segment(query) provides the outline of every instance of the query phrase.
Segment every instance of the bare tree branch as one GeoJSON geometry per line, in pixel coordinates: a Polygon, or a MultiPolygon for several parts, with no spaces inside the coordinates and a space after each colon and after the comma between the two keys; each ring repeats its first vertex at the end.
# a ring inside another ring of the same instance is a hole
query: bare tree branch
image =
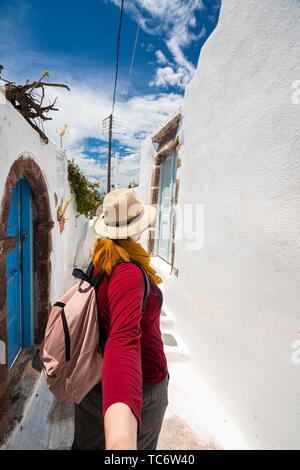
{"type": "MultiPolygon", "coordinates": [[[[42,106],[45,95],[45,86],[60,87],[65,88],[70,92],[70,88],[64,84],[47,83],[42,81],[45,76],[49,76],[48,72],[45,71],[41,78],[37,81],[31,82],[30,84],[28,78],[25,85],[16,85],[15,82],[0,78],[5,84],[5,94],[7,99],[22,115],[27,121],[39,134],[44,142],[48,143],[49,139],[33,120],[36,119],[40,119],[40,127],[44,121],[52,120],[52,118],[44,115],[50,111],[58,111],[59,109],[54,107],[57,100],[57,96],[52,103],[47,106],[42,106]],[[41,95],[35,92],[39,89],[41,90],[41,95]]],[[[0,75],[4,67],[0,64],[0,75]]]]}

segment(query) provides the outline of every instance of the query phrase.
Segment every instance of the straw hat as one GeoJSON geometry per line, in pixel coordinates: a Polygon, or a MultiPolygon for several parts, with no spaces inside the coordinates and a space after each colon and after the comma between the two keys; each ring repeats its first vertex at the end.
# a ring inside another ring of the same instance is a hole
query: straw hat
{"type": "Polygon", "coordinates": [[[102,238],[119,239],[124,239],[137,235],[145,230],[153,224],[156,218],[156,207],[149,205],[143,205],[139,199],[134,189],[117,189],[108,193],[104,199],[103,206],[103,213],[96,220],[94,226],[94,232],[102,238]]]}

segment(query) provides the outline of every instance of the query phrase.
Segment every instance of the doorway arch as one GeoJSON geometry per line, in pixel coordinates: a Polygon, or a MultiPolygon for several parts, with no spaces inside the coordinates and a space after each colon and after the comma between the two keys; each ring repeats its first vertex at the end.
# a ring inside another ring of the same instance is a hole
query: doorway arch
{"type": "MultiPolygon", "coordinates": [[[[0,342],[5,344],[7,353],[7,329],[6,325],[7,313],[7,279],[6,275],[7,267],[7,254],[13,251],[17,244],[17,238],[13,236],[7,236],[7,229],[13,189],[21,177],[25,178],[29,184],[31,193],[32,225],[33,247],[32,245],[33,289],[34,335],[34,344],[39,344],[42,340],[49,312],[51,308],[50,299],[50,290],[52,239],[51,233],[54,223],[52,219],[47,185],[42,171],[30,154],[22,154],[12,165],[7,176],[0,211],[0,319],[0,342]]],[[[0,364],[0,438],[8,425],[9,417],[9,403],[8,394],[9,382],[8,365],[6,359],[6,364],[0,364]]]]}
{"type": "Polygon", "coordinates": [[[6,283],[5,279],[6,269],[6,254],[10,252],[15,246],[15,241],[6,237],[8,217],[9,213],[12,194],[12,190],[16,185],[21,175],[28,181],[31,190],[32,210],[33,244],[33,279],[34,301],[34,343],[41,343],[50,307],[50,289],[51,263],[50,259],[52,248],[52,240],[51,231],[54,225],[51,214],[49,197],[46,182],[41,169],[32,158],[23,155],[15,161],[11,167],[6,181],[2,203],[0,222],[0,244],[4,241],[0,258],[0,278],[5,282],[2,282],[2,294],[5,290],[5,296],[0,295],[0,311],[3,312],[4,305],[2,300],[6,299],[6,283]]]}

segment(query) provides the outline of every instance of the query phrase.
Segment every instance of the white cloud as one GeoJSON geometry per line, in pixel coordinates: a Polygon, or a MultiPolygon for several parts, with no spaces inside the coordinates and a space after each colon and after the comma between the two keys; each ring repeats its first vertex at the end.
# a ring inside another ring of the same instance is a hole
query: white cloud
{"type": "MultiPolygon", "coordinates": [[[[59,136],[55,131],[62,129],[66,122],[70,132],[69,137],[63,138],[63,144],[69,158],[73,157],[87,177],[100,180],[102,190],[106,190],[106,164],[107,144],[101,144],[98,149],[94,144],[91,148],[83,145],[83,139],[91,137],[104,140],[108,137],[102,134],[102,120],[111,113],[111,101],[101,89],[95,89],[84,83],[69,83],[71,90],[47,88],[47,99],[51,101],[57,96],[57,105],[59,112],[52,112],[53,121],[47,121],[44,126],[47,134],[59,144],[59,136]],[[95,158],[86,155],[84,151],[90,151],[94,154],[95,158]],[[98,152],[99,159],[95,160],[98,152]]],[[[116,103],[115,126],[113,133],[113,141],[126,149],[126,156],[120,155],[120,165],[119,174],[120,184],[127,186],[129,182],[133,180],[138,181],[139,167],[139,151],[142,141],[153,132],[173,113],[182,105],[182,95],[174,93],[155,93],[131,98],[127,103],[116,103]]],[[[112,160],[112,183],[114,183],[114,164],[112,160]]]]}
{"type": "Polygon", "coordinates": [[[173,56],[176,64],[186,69],[186,71],[190,76],[191,79],[195,72],[195,67],[185,57],[182,49],[193,41],[198,40],[205,35],[206,31],[205,27],[203,26],[198,36],[187,31],[186,25],[179,25],[174,28],[172,36],[167,42],[167,45],[173,56]]]}
{"type": "MultiPolygon", "coordinates": [[[[126,156],[119,160],[118,177],[118,187],[127,187],[130,182],[133,181],[138,182],[139,176],[139,169],[140,157],[139,153],[133,153],[126,156]]],[[[112,183],[115,184],[115,168],[116,160],[117,159],[113,158],[112,165],[112,183]]]]}
{"type": "Polygon", "coordinates": [[[51,100],[58,96],[56,104],[60,111],[56,113],[52,113],[53,121],[48,121],[45,127],[51,136],[55,136],[54,128],[62,128],[67,122],[70,132],[70,136],[69,140],[73,142],[80,142],[83,138],[88,137],[101,138],[102,120],[110,114],[111,110],[111,101],[105,94],[100,91],[96,91],[91,88],[85,83],[72,83],[68,82],[71,90],[70,92],[63,89],[55,88],[47,88],[47,97],[51,100]]]}
{"type": "MultiPolygon", "coordinates": [[[[63,142],[69,157],[73,157],[87,176],[93,180],[98,179],[102,182],[102,189],[106,189],[106,167],[107,145],[103,143],[99,146],[88,147],[83,141],[90,137],[107,141],[107,135],[102,135],[102,121],[111,113],[111,70],[92,69],[90,62],[79,64],[88,71],[82,75],[86,81],[78,81],[78,64],[74,63],[72,55],[45,55],[28,47],[25,55],[19,44],[25,34],[21,27],[17,30],[13,20],[8,23],[0,20],[0,25],[6,24],[6,30],[9,40],[0,49],[5,70],[4,78],[9,78],[23,84],[28,76],[32,80],[38,78],[45,68],[50,71],[50,81],[69,84],[71,92],[61,88],[46,88],[44,105],[58,97],[56,105],[60,111],[49,113],[53,120],[44,123],[45,133],[59,144],[60,139],[58,133],[67,122],[70,133],[68,137],[64,137],[63,142]],[[86,151],[92,153],[94,158],[87,156],[86,151]]],[[[153,131],[159,128],[162,123],[182,105],[182,96],[178,93],[153,93],[132,98],[125,104],[116,102],[116,127],[113,133],[113,141],[126,148],[126,155],[120,155],[120,182],[124,185],[133,179],[138,180],[139,164],[139,150],[142,140],[153,131]]],[[[187,0],[187,6],[183,11],[180,0],[154,0],[150,2],[145,0],[145,14],[141,27],[153,34],[158,31],[169,41],[173,38],[174,44],[179,44],[179,52],[175,50],[175,46],[170,43],[169,47],[177,65],[167,68],[169,62],[161,51],[156,52],[159,67],[153,81],[158,80],[162,87],[172,83],[183,86],[188,80],[191,69],[188,61],[181,65],[177,63],[181,46],[176,28],[182,21],[187,29],[196,7],[191,4],[202,2],[187,0]],[[184,18],[187,13],[190,19],[184,18]]],[[[139,12],[140,1],[124,2],[131,14],[139,12]]],[[[156,51],[152,43],[147,43],[147,52],[156,51]]],[[[120,6],[119,0],[109,0],[120,6]]],[[[119,90],[122,78],[119,76],[119,90]]]]}
{"type": "MultiPolygon", "coordinates": [[[[197,10],[203,10],[205,7],[201,0],[162,0],[144,0],[143,13],[141,23],[141,28],[148,33],[152,35],[160,36],[164,39],[167,46],[172,55],[174,61],[173,68],[173,73],[169,70],[165,70],[158,68],[155,79],[150,82],[153,85],[160,86],[165,86],[174,82],[179,87],[184,88],[192,78],[195,72],[195,67],[185,56],[183,50],[193,42],[200,39],[206,33],[204,25],[198,35],[190,29],[196,27],[196,19],[195,14],[197,10]]],[[[133,20],[137,21],[139,17],[139,13],[141,4],[141,0],[133,0],[125,5],[125,9],[130,15],[133,20]]],[[[156,51],[158,63],[162,65],[168,62],[164,55],[160,51],[156,51]]],[[[119,7],[120,5],[119,0],[109,0],[119,7]]]]}
{"type": "MultiPolygon", "coordinates": [[[[111,91],[107,92],[107,80],[103,77],[103,82],[99,79],[98,83],[82,82],[70,78],[70,74],[62,69],[58,80],[52,78],[55,73],[51,73],[52,82],[59,82],[69,84],[70,92],[65,89],[52,87],[46,88],[44,103],[46,105],[57,97],[56,106],[60,111],[48,113],[52,120],[44,122],[44,129],[47,135],[59,144],[60,140],[59,133],[66,123],[68,125],[69,135],[63,138],[63,145],[67,152],[69,158],[74,158],[86,176],[93,181],[96,179],[100,181],[102,190],[106,190],[106,182],[107,134],[102,134],[102,122],[111,112],[111,91]],[[97,147],[94,143],[90,146],[83,140],[91,137],[104,141],[97,147]],[[85,152],[90,152],[94,158],[89,157],[85,152]]],[[[138,182],[139,166],[139,149],[143,140],[156,129],[174,112],[182,105],[182,95],[175,93],[153,93],[145,95],[133,97],[126,103],[116,102],[115,113],[116,125],[113,132],[113,141],[126,149],[126,157],[120,155],[120,182],[126,186],[133,179],[138,182]]],[[[20,74],[14,74],[13,79],[20,83],[20,74]]]]}
{"type": "Polygon", "coordinates": [[[151,52],[155,50],[155,46],[153,44],[149,43],[147,46],[147,52],[151,52]]]}
{"type": "Polygon", "coordinates": [[[87,147],[84,150],[90,153],[102,154],[107,153],[108,149],[108,146],[106,145],[98,146],[100,147],[93,145],[95,146],[87,147]]]}
{"type": "Polygon", "coordinates": [[[149,86],[159,86],[166,87],[169,85],[173,86],[177,86],[181,88],[185,88],[189,82],[190,76],[184,67],[179,67],[176,72],[169,66],[167,67],[157,69],[155,78],[149,84],[149,86]]]}
{"type": "Polygon", "coordinates": [[[164,54],[159,50],[156,51],[157,62],[160,64],[167,64],[168,62],[168,61],[164,54]]]}
{"type": "Polygon", "coordinates": [[[140,147],[141,141],[155,129],[171,114],[175,112],[182,104],[182,96],[175,93],[160,93],[158,94],[151,94],[142,96],[134,97],[126,104],[119,104],[118,108],[120,113],[119,122],[118,119],[118,115],[116,116],[120,131],[120,143],[123,145],[133,149],[137,149],[140,147]]]}
{"type": "MultiPolygon", "coordinates": [[[[71,92],[58,88],[59,89],[47,88],[47,98],[50,102],[57,96],[57,105],[59,112],[52,112],[53,121],[46,121],[45,128],[48,134],[57,141],[56,129],[61,129],[67,122],[70,132],[69,138],[65,141],[67,146],[71,142],[79,144],[84,138],[91,137],[104,140],[106,137],[102,135],[102,121],[111,113],[111,100],[100,90],[92,89],[89,85],[82,83],[70,83],[71,92]]],[[[151,94],[133,97],[126,103],[116,103],[115,126],[115,137],[119,143],[131,149],[139,148],[141,134],[147,134],[169,115],[173,113],[182,103],[182,95],[174,93],[155,93],[151,94]]],[[[101,150],[105,151],[105,144],[101,150]]]]}

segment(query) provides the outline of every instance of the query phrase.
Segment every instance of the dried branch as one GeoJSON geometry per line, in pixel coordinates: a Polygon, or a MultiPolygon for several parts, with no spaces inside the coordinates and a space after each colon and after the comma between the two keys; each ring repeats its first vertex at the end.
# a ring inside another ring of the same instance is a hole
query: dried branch
{"type": "MultiPolygon", "coordinates": [[[[49,77],[49,73],[45,71],[41,78],[37,81],[30,83],[28,78],[25,85],[17,85],[13,82],[0,77],[0,80],[5,81],[5,94],[7,99],[22,115],[27,121],[39,134],[44,142],[47,144],[49,140],[45,134],[34,121],[34,119],[40,119],[41,123],[47,120],[52,120],[52,118],[44,115],[50,111],[58,111],[59,109],[54,107],[57,100],[57,96],[52,103],[47,106],[42,106],[45,95],[45,91],[44,87],[47,86],[63,87],[70,91],[70,89],[67,85],[63,84],[47,83],[42,81],[45,76],[49,77]],[[41,90],[41,95],[35,93],[37,89],[41,90]]],[[[0,75],[4,67],[0,64],[0,75]]]]}

